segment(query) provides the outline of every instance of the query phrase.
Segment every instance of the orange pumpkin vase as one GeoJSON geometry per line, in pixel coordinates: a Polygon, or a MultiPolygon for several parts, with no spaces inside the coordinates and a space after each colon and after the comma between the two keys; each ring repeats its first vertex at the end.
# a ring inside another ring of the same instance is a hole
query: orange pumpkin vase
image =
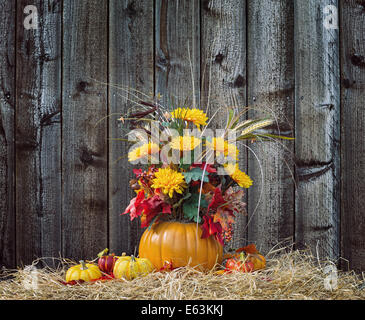
{"type": "Polygon", "coordinates": [[[210,270],[214,267],[216,263],[221,264],[223,257],[223,246],[212,236],[202,239],[202,229],[195,223],[187,223],[172,221],[167,222],[160,222],[145,230],[140,240],[139,249],[139,257],[149,259],[158,270],[169,264],[174,268],[186,266],[196,267],[200,270],[210,270]]]}

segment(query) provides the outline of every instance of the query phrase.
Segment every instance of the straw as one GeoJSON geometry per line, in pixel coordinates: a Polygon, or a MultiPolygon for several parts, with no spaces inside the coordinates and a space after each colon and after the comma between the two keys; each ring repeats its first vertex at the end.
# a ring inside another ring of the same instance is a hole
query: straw
{"type": "Polygon", "coordinates": [[[204,273],[190,267],[179,268],[168,272],[153,272],[146,276],[129,281],[122,279],[118,279],[73,285],[67,285],[60,283],[64,280],[65,272],[72,262],[66,259],[59,259],[60,265],[56,270],[48,267],[38,269],[34,267],[43,259],[38,259],[32,266],[16,270],[4,270],[0,278],[0,299],[53,300],[77,300],[81,299],[98,300],[150,299],[155,300],[182,300],[186,299],[195,300],[235,300],[296,299],[305,300],[309,299],[318,300],[352,300],[365,299],[364,277],[352,271],[336,271],[337,278],[329,285],[329,278],[332,274],[328,272],[328,266],[332,266],[330,270],[335,270],[333,262],[329,261],[319,261],[307,251],[289,250],[274,250],[267,255],[267,264],[266,269],[249,273],[232,272],[218,275],[213,271],[204,273]]]}

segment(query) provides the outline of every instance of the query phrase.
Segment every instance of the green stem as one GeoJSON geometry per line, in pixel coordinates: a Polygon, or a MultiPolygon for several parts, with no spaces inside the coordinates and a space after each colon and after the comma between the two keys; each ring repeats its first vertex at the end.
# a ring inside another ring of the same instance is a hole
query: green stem
{"type": "Polygon", "coordinates": [[[81,260],[79,261],[81,265],[81,270],[87,270],[88,269],[86,265],[84,260],[81,260]]]}

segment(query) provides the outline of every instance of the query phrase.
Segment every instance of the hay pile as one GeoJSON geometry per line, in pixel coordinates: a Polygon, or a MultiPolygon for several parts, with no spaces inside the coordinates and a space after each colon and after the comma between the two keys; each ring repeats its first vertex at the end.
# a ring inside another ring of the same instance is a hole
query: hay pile
{"type": "Polygon", "coordinates": [[[98,281],[94,283],[87,283],[71,286],[60,283],[64,278],[65,271],[70,261],[60,259],[62,263],[59,269],[55,270],[48,268],[33,270],[33,275],[36,274],[36,281],[30,275],[31,271],[22,269],[3,272],[0,284],[0,299],[60,299],[64,300],[73,299],[155,299],[170,300],[183,299],[200,300],[229,299],[233,300],[244,299],[365,299],[364,275],[359,275],[352,272],[346,272],[338,271],[337,287],[332,290],[326,289],[324,283],[329,274],[324,273],[325,267],[331,263],[327,261],[319,261],[307,251],[292,251],[286,252],[282,250],[279,252],[272,252],[267,255],[267,269],[251,273],[235,273],[220,275],[212,273],[202,273],[192,268],[184,268],[176,269],[170,272],[155,272],[145,277],[129,281],[122,280],[98,281]]]}

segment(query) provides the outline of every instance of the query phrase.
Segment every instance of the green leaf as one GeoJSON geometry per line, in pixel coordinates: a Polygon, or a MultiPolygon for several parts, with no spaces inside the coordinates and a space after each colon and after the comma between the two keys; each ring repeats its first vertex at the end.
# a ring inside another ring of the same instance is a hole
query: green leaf
{"type": "MultiPolygon", "coordinates": [[[[193,221],[201,223],[201,217],[200,215],[198,219],[198,211],[199,195],[198,193],[194,193],[188,200],[184,202],[183,207],[184,217],[190,220],[195,220],[193,221]]],[[[200,202],[200,207],[203,208],[207,208],[208,204],[203,195],[202,196],[200,202]]]]}
{"type": "Polygon", "coordinates": [[[234,110],[231,108],[229,108],[228,111],[229,116],[228,118],[227,127],[228,129],[230,125],[234,115],[234,110]]]}
{"type": "Polygon", "coordinates": [[[162,211],[161,213],[157,214],[151,221],[147,229],[150,230],[151,230],[152,226],[156,220],[156,219],[162,215],[162,211]]]}
{"type": "Polygon", "coordinates": [[[179,167],[184,170],[188,170],[190,168],[191,164],[183,164],[182,161],[184,159],[181,158],[180,160],[179,167]]]}
{"type": "Polygon", "coordinates": [[[191,197],[191,193],[188,193],[176,203],[173,205],[173,208],[176,208],[180,206],[183,201],[191,197]]]}
{"type": "Polygon", "coordinates": [[[243,136],[239,136],[236,140],[238,141],[243,140],[251,140],[260,138],[259,141],[272,141],[277,139],[290,140],[295,140],[295,138],[291,137],[284,136],[278,135],[269,134],[265,133],[259,133],[261,134],[256,133],[258,134],[247,134],[243,136]]]}
{"type": "Polygon", "coordinates": [[[267,137],[275,139],[294,140],[296,139],[294,137],[290,137],[279,135],[270,134],[264,133],[266,134],[257,134],[257,136],[262,137],[267,137]]]}
{"type": "MultiPolygon", "coordinates": [[[[189,183],[193,180],[194,181],[201,181],[203,174],[203,170],[199,169],[201,168],[195,167],[197,168],[193,168],[191,171],[185,172],[183,172],[183,174],[185,178],[186,183],[190,184],[189,183]]],[[[203,181],[205,182],[209,182],[208,173],[209,172],[205,171],[203,181]]]]}

